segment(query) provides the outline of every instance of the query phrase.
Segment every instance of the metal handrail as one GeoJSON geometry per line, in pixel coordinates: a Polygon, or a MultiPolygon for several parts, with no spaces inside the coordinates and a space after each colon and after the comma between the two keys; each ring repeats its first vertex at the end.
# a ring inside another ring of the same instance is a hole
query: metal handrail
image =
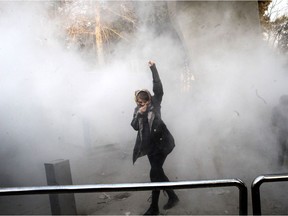
{"type": "Polygon", "coordinates": [[[256,177],[252,183],[251,187],[252,197],[253,214],[256,215],[261,215],[261,204],[260,191],[260,187],[263,183],[270,182],[275,182],[288,181],[288,174],[275,174],[273,175],[263,175],[256,177]]]}
{"type": "Polygon", "coordinates": [[[53,186],[24,187],[0,188],[0,196],[21,195],[41,194],[68,193],[80,193],[103,192],[107,192],[130,191],[146,191],[154,189],[183,189],[202,188],[219,187],[223,187],[236,186],[239,190],[239,215],[248,215],[248,197],[247,188],[243,181],[239,179],[227,179],[225,180],[215,180],[193,181],[170,182],[136,183],[110,184],[77,185],[53,186]]]}

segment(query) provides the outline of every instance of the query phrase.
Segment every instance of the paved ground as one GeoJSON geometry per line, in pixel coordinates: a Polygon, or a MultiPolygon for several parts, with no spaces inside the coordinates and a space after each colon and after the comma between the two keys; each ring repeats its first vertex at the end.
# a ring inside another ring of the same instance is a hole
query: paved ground
{"type": "MultiPolygon", "coordinates": [[[[116,183],[139,182],[148,182],[149,165],[146,158],[142,158],[133,166],[131,162],[130,144],[124,148],[120,148],[112,144],[100,147],[91,151],[79,151],[79,155],[84,156],[70,162],[74,184],[116,183]]],[[[159,206],[161,215],[230,215],[239,213],[238,204],[238,188],[228,187],[226,188],[214,188],[187,190],[178,190],[177,192],[181,201],[175,208],[166,211],[161,208],[167,200],[167,196],[161,191],[159,206]]],[[[87,215],[142,215],[149,206],[149,200],[150,192],[139,192],[92,193],[90,194],[75,194],[77,209],[78,214],[87,215]]],[[[16,214],[19,215],[47,215],[51,214],[48,195],[31,195],[27,196],[22,196],[0,197],[0,211],[2,215],[16,214]]],[[[288,214],[288,209],[286,192],[288,188],[286,183],[280,183],[272,186],[264,185],[261,191],[263,195],[262,202],[263,213],[268,214],[288,214]]],[[[190,180],[176,176],[177,170],[167,162],[165,169],[171,181],[184,180],[190,180]]],[[[249,212],[251,215],[251,209],[250,188],[249,191],[249,212]]]]}

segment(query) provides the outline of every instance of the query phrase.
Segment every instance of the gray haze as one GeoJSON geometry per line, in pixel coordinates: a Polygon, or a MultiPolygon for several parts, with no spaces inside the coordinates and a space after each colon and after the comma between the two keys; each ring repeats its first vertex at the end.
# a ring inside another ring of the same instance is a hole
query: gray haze
{"type": "MultiPolygon", "coordinates": [[[[129,43],[118,44],[116,51],[105,66],[100,67],[91,63],[77,52],[65,49],[58,38],[57,21],[48,19],[46,2],[6,2],[0,1],[0,102],[1,184],[11,186],[41,184],[45,184],[44,163],[61,158],[70,160],[73,166],[87,157],[81,153],[103,145],[114,144],[119,148],[125,150],[130,158],[136,134],[130,126],[134,105],[134,91],[143,88],[152,89],[152,77],[146,62],[151,59],[156,62],[164,87],[164,97],[162,105],[162,116],[176,139],[176,149],[167,159],[168,174],[172,180],[191,180],[223,178],[242,178],[250,180],[260,174],[277,172],[276,165],[276,154],[277,148],[270,126],[271,110],[278,102],[279,97],[287,92],[287,64],[285,69],[284,58],[275,54],[261,41],[259,32],[257,42],[253,26],[231,35],[225,34],[231,30],[233,22],[229,7],[225,8],[224,18],[206,9],[205,20],[195,28],[195,34],[178,34],[179,38],[173,33],[157,33],[155,26],[145,25],[145,19],[155,12],[152,1],[137,11],[144,20],[138,31],[129,43]],[[181,92],[181,82],[180,75],[183,71],[184,58],[188,58],[192,73],[195,77],[189,92],[181,92]],[[186,39],[181,44],[179,39],[186,39]]],[[[183,13],[176,18],[184,25],[176,27],[178,33],[189,25],[185,21],[187,14],[183,13]]],[[[107,158],[101,162],[105,164],[110,163],[111,158],[107,158]]],[[[89,175],[89,170],[80,170],[82,174],[89,175]]],[[[132,165],[120,168],[135,170],[132,165]]],[[[135,166],[145,162],[141,157],[135,166]]],[[[126,176],[122,176],[121,180],[126,182],[126,176]]],[[[131,180],[127,175],[127,182],[131,180]]]]}

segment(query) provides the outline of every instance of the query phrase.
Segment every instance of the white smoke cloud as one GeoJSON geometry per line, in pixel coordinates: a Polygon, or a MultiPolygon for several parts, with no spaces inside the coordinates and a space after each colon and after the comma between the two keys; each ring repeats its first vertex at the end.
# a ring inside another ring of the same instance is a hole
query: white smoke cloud
{"type": "MultiPolygon", "coordinates": [[[[3,122],[1,126],[1,143],[4,150],[2,160],[11,164],[11,170],[5,174],[16,180],[20,178],[18,169],[14,170],[15,164],[20,163],[26,166],[25,170],[39,169],[45,162],[60,158],[67,158],[76,161],[82,157],[81,152],[88,148],[115,143],[119,146],[131,145],[130,154],[131,154],[136,134],[130,126],[130,124],[135,104],[134,99],[134,91],[141,88],[152,88],[152,76],[147,64],[148,60],[153,59],[167,70],[168,66],[165,61],[174,59],[172,54],[161,59],[163,51],[169,53],[174,42],[163,36],[159,38],[154,38],[154,30],[143,27],[132,42],[133,46],[126,43],[119,45],[112,60],[104,67],[94,66],[76,52],[65,49],[59,38],[57,19],[50,19],[47,12],[50,3],[25,1],[27,2],[1,2],[1,18],[0,28],[3,33],[0,37],[1,45],[1,118],[3,122]],[[5,152],[17,150],[13,157],[5,158],[5,152]],[[85,133],[92,137],[87,140],[85,133]]],[[[163,80],[171,80],[178,75],[174,74],[173,76],[163,76],[163,80]]],[[[174,55],[177,59],[177,52],[174,55]]],[[[43,180],[43,175],[39,178],[43,180]]],[[[34,178],[37,183],[38,178],[34,178]]],[[[10,181],[9,185],[14,183],[10,181]]]]}
{"type": "MultiPolygon", "coordinates": [[[[64,48],[58,37],[57,19],[51,20],[47,14],[47,4],[43,2],[0,2],[0,120],[1,161],[6,161],[0,167],[6,178],[0,183],[9,185],[31,183],[27,173],[33,175],[35,183],[45,184],[41,171],[44,162],[60,158],[69,158],[75,166],[87,155],[83,153],[88,149],[114,143],[126,151],[127,145],[131,154],[136,134],[130,126],[134,105],[134,90],[145,88],[152,90],[152,77],[147,64],[148,59],[155,60],[164,86],[164,96],[162,106],[162,116],[176,139],[176,148],[166,161],[171,179],[185,180],[209,178],[244,178],[250,180],[263,172],[273,172],[277,148],[270,126],[271,110],[278,102],[279,97],[287,91],[287,76],[284,58],[275,55],[260,42],[256,42],[255,35],[248,34],[250,29],[242,31],[241,20],[246,23],[248,18],[239,16],[240,27],[231,34],[231,26],[235,20],[235,15],[230,6],[206,11],[204,20],[199,20],[200,15],[193,13],[194,19],[189,23],[184,12],[179,14],[178,20],[183,21],[181,28],[190,28],[193,34],[180,35],[185,47],[186,54],[181,44],[171,33],[158,34],[156,29],[145,22],[153,11],[154,3],[148,3],[138,11],[144,23],[129,43],[124,42],[118,45],[108,64],[102,67],[94,65],[78,53],[64,48]],[[181,92],[181,84],[180,75],[183,70],[183,62],[188,55],[192,71],[196,78],[192,83],[191,91],[187,93],[181,92]],[[37,179],[34,170],[39,171],[40,175],[37,179]],[[217,15],[221,8],[225,12],[217,15]],[[14,169],[19,161],[21,166],[14,169]],[[21,169],[25,174],[19,175],[21,169]]],[[[112,158],[96,163],[99,168],[107,166],[112,158]]],[[[123,171],[123,176],[117,178],[131,181],[128,171],[123,171]]],[[[144,162],[141,158],[136,167],[144,162]]],[[[78,177],[78,182],[86,182],[82,179],[78,177]]]]}
{"type": "Polygon", "coordinates": [[[239,17],[239,8],[252,7],[255,2],[236,3],[232,2],[212,2],[209,7],[204,3],[193,2],[194,7],[189,7],[187,3],[182,3],[184,9],[179,9],[178,22],[195,68],[196,80],[192,89],[194,95],[184,99],[186,107],[177,109],[177,113],[182,113],[177,116],[178,121],[174,123],[178,142],[178,155],[185,152],[178,167],[184,166],[180,175],[188,175],[184,163],[193,166],[190,178],[199,178],[228,177],[238,176],[249,181],[262,173],[277,172],[276,165],[277,161],[276,157],[278,149],[271,127],[271,110],[278,102],[279,97],[287,91],[286,81],[287,77],[284,68],[284,59],[267,49],[266,45],[261,40],[257,22],[250,26],[248,24],[254,22],[253,16],[250,21],[245,15],[239,17]],[[194,19],[189,19],[191,13],[194,19]]]}

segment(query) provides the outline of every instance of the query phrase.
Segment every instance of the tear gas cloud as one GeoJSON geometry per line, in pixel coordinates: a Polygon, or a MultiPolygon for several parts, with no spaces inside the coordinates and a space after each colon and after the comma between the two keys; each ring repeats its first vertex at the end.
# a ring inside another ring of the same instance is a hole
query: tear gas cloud
{"type": "MultiPolygon", "coordinates": [[[[164,97],[162,105],[162,115],[176,140],[176,148],[167,161],[171,178],[176,176],[182,180],[237,177],[250,179],[264,172],[273,171],[277,148],[270,126],[271,110],[278,102],[279,97],[287,91],[287,76],[283,59],[267,48],[264,42],[255,42],[255,36],[236,34],[232,37],[212,42],[212,34],[219,39],[222,32],[229,32],[229,10],[227,9],[221,26],[203,27],[209,30],[206,35],[193,35],[191,42],[184,36],[175,37],[175,33],[157,34],[155,26],[145,25],[145,19],[152,15],[155,6],[153,2],[148,3],[137,11],[144,21],[129,43],[125,42],[118,44],[113,55],[105,66],[98,66],[83,57],[81,53],[66,49],[59,37],[56,19],[50,19],[47,13],[47,3],[43,2],[1,2],[0,10],[0,63],[1,82],[0,87],[0,112],[1,172],[4,177],[0,180],[2,185],[37,184],[44,184],[43,163],[60,158],[70,159],[72,164],[85,159],[84,150],[88,148],[83,131],[88,128],[90,136],[90,148],[114,143],[120,148],[128,148],[131,156],[136,133],[129,127],[134,108],[134,91],[143,88],[152,89],[152,78],[147,63],[150,59],[155,60],[164,86],[164,97]],[[189,59],[191,70],[195,77],[189,92],[181,92],[181,75],[185,58],[189,59]],[[33,183],[27,176],[33,176],[33,183]],[[193,45],[199,48],[192,50],[193,45]]],[[[215,14],[207,12],[205,20],[213,20],[215,14]]],[[[185,13],[178,17],[185,20],[185,13]]],[[[103,163],[108,163],[112,158],[108,158],[103,163]]]]}

